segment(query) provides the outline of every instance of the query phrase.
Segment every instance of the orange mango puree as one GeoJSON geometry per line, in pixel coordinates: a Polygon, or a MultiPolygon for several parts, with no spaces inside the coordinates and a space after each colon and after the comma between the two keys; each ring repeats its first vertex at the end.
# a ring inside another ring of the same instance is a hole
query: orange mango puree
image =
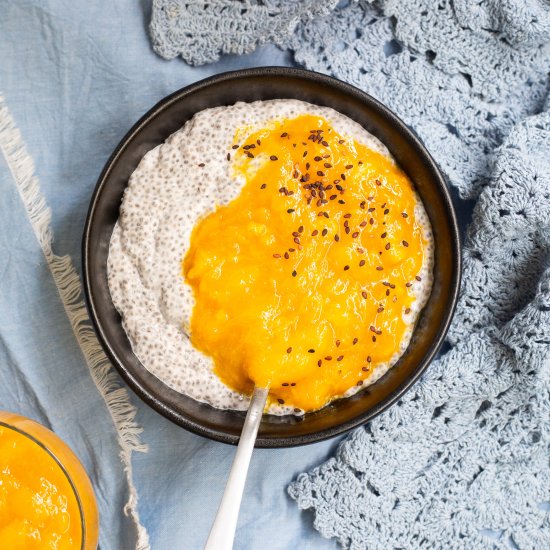
{"type": "Polygon", "coordinates": [[[219,207],[196,224],[183,265],[184,276],[194,291],[195,303],[190,326],[192,344],[213,359],[216,373],[230,388],[249,394],[254,386],[269,387],[271,401],[308,411],[319,409],[355,385],[363,385],[377,365],[390,361],[397,353],[410,325],[404,318],[415,299],[412,291],[423,264],[426,244],[421,225],[415,216],[416,197],[411,182],[393,161],[355,141],[341,137],[323,117],[304,114],[292,119],[277,121],[258,131],[238,130],[229,157],[235,176],[245,183],[239,196],[227,205],[219,207]]]}
{"type": "Polygon", "coordinates": [[[48,550],[79,549],[91,550],[97,546],[98,522],[97,511],[91,485],[77,458],[63,442],[47,429],[28,419],[0,411],[0,548],[13,550],[40,549],[48,550]],[[64,471],[51,454],[46,451],[42,445],[46,446],[64,466],[64,471]]]}

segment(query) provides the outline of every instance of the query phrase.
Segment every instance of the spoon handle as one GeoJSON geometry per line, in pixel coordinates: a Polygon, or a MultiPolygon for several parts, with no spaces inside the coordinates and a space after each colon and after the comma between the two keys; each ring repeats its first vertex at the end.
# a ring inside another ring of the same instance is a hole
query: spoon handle
{"type": "Polygon", "coordinates": [[[222,499],[219,507],[204,550],[232,550],[240,506],[251,457],[260,423],[268,394],[268,390],[264,388],[255,388],[252,397],[237,449],[222,499]]]}

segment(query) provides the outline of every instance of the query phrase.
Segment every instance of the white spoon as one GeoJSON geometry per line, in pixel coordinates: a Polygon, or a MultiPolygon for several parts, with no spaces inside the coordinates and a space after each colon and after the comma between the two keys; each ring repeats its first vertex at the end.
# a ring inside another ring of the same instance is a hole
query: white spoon
{"type": "Polygon", "coordinates": [[[207,541],[204,550],[232,550],[240,506],[250,461],[258,430],[269,390],[262,388],[255,388],[251,400],[237,449],[222,499],[219,507],[207,541]]]}

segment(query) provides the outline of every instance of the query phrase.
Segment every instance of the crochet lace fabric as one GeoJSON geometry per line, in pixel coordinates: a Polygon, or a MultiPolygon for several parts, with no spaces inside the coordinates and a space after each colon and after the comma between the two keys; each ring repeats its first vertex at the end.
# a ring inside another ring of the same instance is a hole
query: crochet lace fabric
{"type": "Polygon", "coordinates": [[[460,301],[448,338],[449,350],[430,366],[423,378],[394,406],[343,441],[335,457],[309,473],[300,475],[288,490],[301,509],[313,508],[315,526],[324,537],[336,537],[345,549],[432,548],[550,548],[550,191],[550,102],[547,98],[550,61],[550,5],[542,0],[390,0],[375,2],[237,2],[227,1],[200,4],[202,12],[197,16],[197,3],[156,1],[151,30],[158,51],[199,63],[216,58],[220,52],[245,51],[268,40],[293,50],[298,63],[357,85],[395,110],[420,136],[463,198],[478,199],[464,248],[464,274],[460,301]],[[245,7],[246,17],[228,22],[220,15],[245,7]],[[170,24],[165,23],[169,8],[178,11],[170,24]]]}
{"type": "Polygon", "coordinates": [[[165,59],[171,59],[179,55],[189,64],[198,65],[217,60],[221,53],[243,54],[251,52],[260,44],[270,41],[276,41],[291,34],[301,20],[325,14],[335,7],[339,0],[302,0],[294,2],[286,2],[278,0],[246,0],[242,1],[222,0],[153,0],[152,16],[150,26],[150,33],[154,50],[165,59]]]}
{"type": "Polygon", "coordinates": [[[338,448],[337,456],[309,474],[301,474],[288,490],[301,508],[315,508],[315,526],[325,537],[336,537],[345,548],[359,549],[418,548],[505,548],[510,538],[520,549],[550,549],[549,512],[540,504],[549,500],[550,340],[550,111],[518,123],[497,152],[492,179],[479,198],[464,251],[464,285],[450,337],[453,348],[431,366],[420,382],[395,406],[363,428],[356,431],[338,448]],[[483,534],[488,529],[499,534],[499,543],[483,534]]]}

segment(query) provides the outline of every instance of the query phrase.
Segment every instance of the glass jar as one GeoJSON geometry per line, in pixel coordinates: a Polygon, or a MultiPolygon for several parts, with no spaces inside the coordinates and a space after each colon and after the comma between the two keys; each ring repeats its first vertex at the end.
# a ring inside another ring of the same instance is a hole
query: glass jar
{"type": "Polygon", "coordinates": [[[98,512],[92,485],[80,461],[67,445],[55,434],[37,422],[16,414],[0,411],[0,548],[45,548],[93,550],[97,548],[99,527],[98,512]]]}

